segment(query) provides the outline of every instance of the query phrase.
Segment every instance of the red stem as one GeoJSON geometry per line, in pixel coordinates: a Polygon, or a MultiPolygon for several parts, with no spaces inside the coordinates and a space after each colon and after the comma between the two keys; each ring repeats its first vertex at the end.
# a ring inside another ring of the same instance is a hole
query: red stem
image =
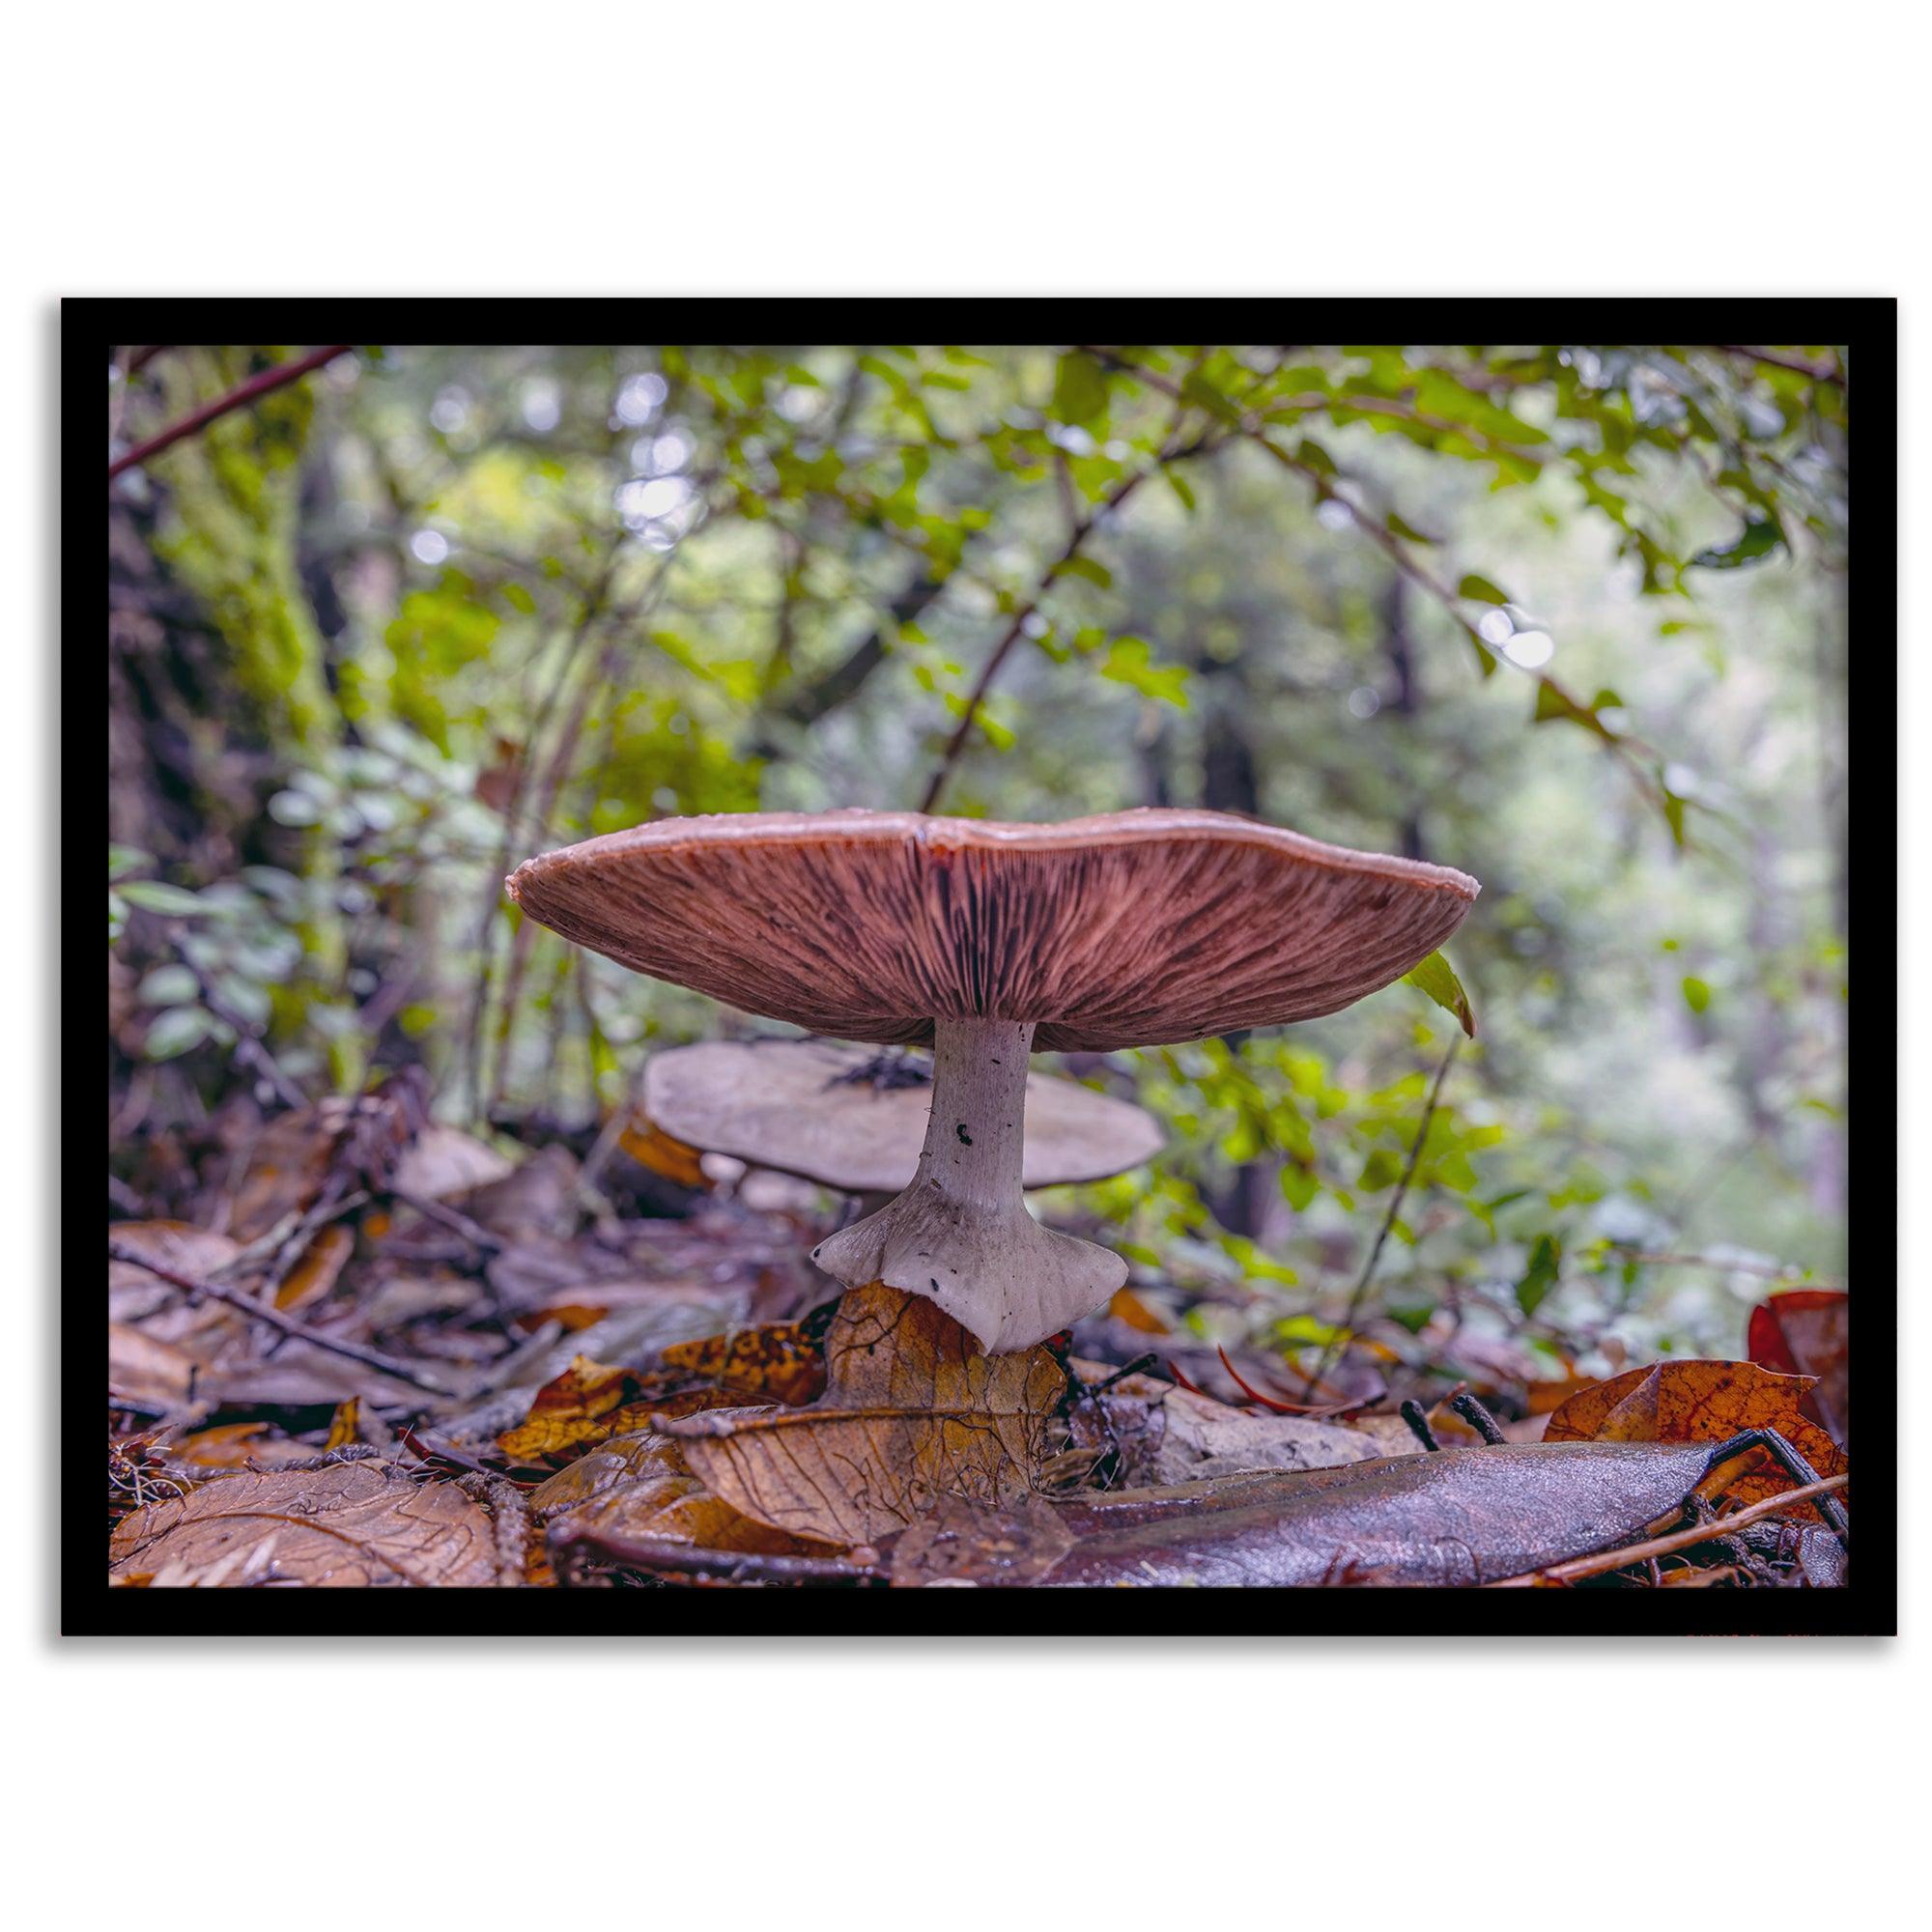
{"type": "Polygon", "coordinates": [[[109,482],[235,410],[246,406],[262,396],[298,380],[347,353],[353,345],[331,345],[315,351],[298,360],[263,371],[220,397],[196,410],[109,463],[109,482]]]}

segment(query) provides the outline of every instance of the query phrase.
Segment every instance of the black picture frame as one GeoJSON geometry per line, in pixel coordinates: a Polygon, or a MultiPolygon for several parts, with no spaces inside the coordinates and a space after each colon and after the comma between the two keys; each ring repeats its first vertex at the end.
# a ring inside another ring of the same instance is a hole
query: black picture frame
{"type": "MultiPolygon", "coordinates": [[[[79,1240],[93,1132],[80,1106],[60,1106],[62,1226],[52,1294],[58,1302],[60,1630],[72,1636],[611,1635],[627,1637],[1170,1635],[1175,1637],[1428,1635],[1891,1634],[1897,1631],[1896,969],[1897,302],[1888,298],[1438,298],[1353,299],[1287,297],[1107,298],[213,298],[90,297],[64,301],[59,314],[59,468],[62,480],[59,864],[49,869],[48,931],[58,933],[63,986],[98,943],[98,817],[104,819],[85,659],[105,576],[99,526],[100,374],[118,342],[799,341],[1271,340],[1285,331],[1313,341],[1803,341],[1845,344],[1854,412],[1850,570],[1849,943],[1861,985],[1847,1079],[1858,1148],[1849,1178],[1849,1268],[1861,1307],[1850,1376],[1860,1419],[1859,1517],[1868,1528],[1847,1587],[1834,1590],[1492,1591],[1436,1589],[985,1591],[867,1589],[172,1591],[108,1588],[99,1545],[98,1399],[105,1307],[79,1240]]],[[[81,1019],[66,1015],[59,1043],[59,1094],[86,1092],[81,1019]]]]}

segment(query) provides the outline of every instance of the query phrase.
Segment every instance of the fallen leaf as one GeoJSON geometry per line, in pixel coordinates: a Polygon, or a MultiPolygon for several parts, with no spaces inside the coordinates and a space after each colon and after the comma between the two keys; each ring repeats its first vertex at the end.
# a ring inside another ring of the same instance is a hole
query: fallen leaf
{"type": "Polygon", "coordinates": [[[117,1394],[163,1414],[183,1407],[191,1402],[202,1364],[192,1355],[175,1344],[150,1336],[125,1323],[108,1323],[108,1385],[110,1396],[117,1394]]]}
{"type": "Polygon", "coordinates": [[[321,1298],[333,1287],[354,1251],[355,1237],[350,1230],[338,1224],[320,1229],[275,1292],[275,1306],[285,1311],[294,1311],[321,1298]]]}
{"type": "Polygon", "coordinates": [[[1102,1482],[1111,1487],[1125,1487],[1157,1481],[1153,1467],[1166,1433],[1166,1401],[1174,1385],[1143,1374],[1121,1376],[1109,1365],[1073,1357],[1068,1364],[1083,1387],[1064,1407],[1068,1446],[1045,1473],[1049,1489],[1102,1482]]]}
{"type": "Polygon", "coordinates": [[[224,1422],[171,1441],[165,1432],[156,1440],[156,1447],[164,1450],[171,1461],[205,1469],[287,1469],[298,1463],[313,1463],[319,1453],[313,1442],[298,1442],[264,1422],[224,1422]]]}
{"type": "Polygon", "coordinates": [[[1042,1461],[1047,1421],[1065,1386],[1062,1370],[1043,1348],[988,1357],[932,1301],[874,1284],[845,1293],[826,1339],[827,1385],[823,1400],[808,1409],[723,1409],[664,1425],[706,1487],[748,1516],[794,1535],[841,1544],[867,1543],[909,1524],[948,1493],[997,1504],[1029,1492],[1042,1461]]]}
{"type": "Polygon", "coordinates": [[[1101,1496],[1054,1507],[1076,1542],[1039,1579],[1045,1586],[1300,1586],[1329,1584],[1460,1586],[1494,1581],[1630,1541],[1677,1512],[1706,1473],[1709,1449],[1695,1443],[1574,1443],[1455,1449],[1309,1471],[1278,1471],[1101,1496]]]}
{"type": "Polygon", "coordinates": [[[1164,1440],[1153,1463],[1155,1483],[1170,1484],[1261,1468],[1306,1470],[1367,1461],[1383,1452],[1355,1430],[1308,1418],[1246,1412],[1178,1387],[1167,1396],[1164,1440]]]}
{"type": "Polygon", "coordinates": [[[421,1199],[440,1200],[505,1179],[515,1170],[512,1162],[477,1138],[446,1125],[432,1124],[423,1128],[397,1163],[390,1182],[395,1190],[421,1199]]]}
{"type": "Polygon", "coordinates": [[[454,1483],[420,1484],[384,1463],[359,1460],[310,1470],[219,1478],[178,1499],[148,1505],[127,1517],[110,1537],[110,1576],[115,1581],[201,1587],[269,1582],[316,1586],[424,1585],[491,1586],[504,1579],[488,1512],[454,1483]]]}
{"type": "Polygon", "coordinates": [[[1130,1289],[1122,1288],[1115,1292],[1108,1307],[1108,1315],[1139,1332],[1154,1335],[1165,1335],[1171,1332],[1169,1324],[1130,1289]]]}
{"type": "Polygon", "coordinates": [[[461,1198],[463,1210],[492,1233],[513,1242],[533,1237],[568,1238],[578,1226],[579,1164],[568,1149],[553,1143],[540,1150],[504,1177],[473,1189],[461,1198]]]}
{"type": "Polygon", "coordinates": [[[635,1409],[652,1384],[643,1372],[620,1366],[605,1365],[580,1354],[563,1374],[539,1389],[525,1421],[498,1436],[498,1445],[513,1463],[528,1466],[564,1460],[639,1423],[615,1419],[628,1409],[635,1409]]]}
{"type": "Polygon", "coordinates": [[[827,1545],[803,1540],[747,1517],[720,1497],[708,1493],[687,1468],[678,1446],[660,1433],[646,1433],[616,1438],[594,1449],[539,1486],[526,1500],[533,1520],[549,1525],[553,1545],[592,1537],[685,1544],[717,1550],[772,1554],[825,1554],[827,1545]]]}
{"type": "MultiPolygon", "coordinates": [[[[1801,1412],[1801,1401],[1812,1384],[1809,1378],[1775,1374],[1749,1363],[1688,1358],[1635,1369],[1576,1394],[1551,1414],[1545,1435],[1546,1444],[1590,1440],[1636,1442],[1714,1442],[1755,1428],[1774,1430],[1785,1437],[1822,1477],[1839,1474],[1848,1466],[1845,1456],[1820,1427],[1801,1412]]],[[[1793,1478],[1773,1463],[1727,1485],[1725,1492],[1743,1506],[1794,1487],[1793,1478]]]]}
{"type": "Polygon", "coordinates": [[[699,1151],[678,1141],[648,1121],[640,1120],[623,1129],[618,1140],[623,1151],[643,1168],[678,1185],[695,1190],[705,1190],[711,1183],[700,1164],[699,1151]]]}
{"type": "MultiPolygon", "coordinates": [[[[215,1272],[240,1253],[240,1244],[228,1236],[184,1222],[168,1220],[115,1222],[110,1229],[111,1240],[158,1264],[200,1279],[215,1272]]],[[[107,1274],[109,1292],[146,1287],[157,1288],[170,1297],[180,1293],[134,1263],[110,1259],[107,1274]]]]}
{"type": "Polygon", "coordinates": [[[801,1322],[760,1324],[664,1349],[657,1358],[665,1369],[700,1378],[733,1392],[794,1406],[813,1403],[826,1391],[826,1361],[823,1349],[801,1322]]]}
{"type": "Polygon", "coordinates": [[[1753,1363],[1780,1374],[1815,1376],[1816,1383],[1801,1406],[1843,1447],[1849,1447],[1848,1293],[1801,1289],[1775,1293],[1752,1310],[1747,1330],[1747,1354],[1753,1363]]]}
{"type": "Polygon", "coordinates": [[[1021,1498],[1009,1509],[995,1509],[949,1496],[934,1511],[904,1531],[894,1548],[889,1574],[893,1587],[1022,1587],[1036,1583],[1074,1548],[1077,1539],[1057,1509],[1037,1497],[1021,1498]]]}

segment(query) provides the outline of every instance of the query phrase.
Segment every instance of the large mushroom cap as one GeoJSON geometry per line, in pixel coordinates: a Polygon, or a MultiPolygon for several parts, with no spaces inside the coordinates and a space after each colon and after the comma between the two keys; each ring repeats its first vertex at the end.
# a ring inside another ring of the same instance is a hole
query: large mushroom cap
{"type": "MultiPolygon", "coordinates": [[[[646,1065],[643,1110],[665,1131],[691,1146],[853,1192],[895,1193],[913,1180],[932,1104],[931,1067],[923,1058],[890,1065],[872,1049],[821,1040],[710,1041],[655,1054],[646,1065]]],[[[1151,1160],[1163,1144],[1157,1123],[1142,1108],[1068,1081],[1033,1072],[1026,1081],[1022,1186],[1036,1188],[1105,1179],[1151,1160]]]]}
{"type": "Polygon", "coordinates": [[[1178,1041],[1329,1014],[1399,978],[1448,938],[1478,893],[1476,881],[1451,868],[1339,848],[1270,826],[1205,810],[1142,810],[1049,824],[1010,824],[853,810],[817,814],[752,813],[661,820],[531,859],[507,881],[511,897],[544,924],[630,967],[816,1034],[879,1042],[929,1042],[934,1018],[1005,1018],[1037,1023],[1037,1050],[1101,1050],[1178,1041]]]}

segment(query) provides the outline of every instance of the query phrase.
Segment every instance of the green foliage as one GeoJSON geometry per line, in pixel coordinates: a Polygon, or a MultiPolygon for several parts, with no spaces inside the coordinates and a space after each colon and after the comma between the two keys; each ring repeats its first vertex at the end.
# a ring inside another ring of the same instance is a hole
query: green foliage
{"type": "MultiPolygon", "coordinates": [[[[716,1010],[516,923],[497,886],[527,852],[667,813],[909,804],[922,794],[998,639],[1027,613],[948,776],[941,810],[1047,818],[1158,800],[1246,811],[1345,842],[1447,860],[1486,882],[1456,954],[1485,997],[1484,1046],[1464,1052],[1424,1125],[1441,1022],[1402,993],[1281,1036],[1205,1041],[1117,1062],[1172,1129],[1162,1163],[1080,1196],[1147,1269],[1249,1283],[1271,1320],[1314,1321],[1404,1184],[1379,1290],[1406,1331],[1453,1316],[1526,1333],[1554,1309],[1625,1324],[1672,1284],[1616,1243],[1697,1242],[1734,1217],[1830,1267],[1840,1240],[1828,1193],[1843,1115],[1831,1059],[1845,980],[1833,884],[1834,753],[1822,706],[1842,643],[1843,388],[1711,347],[1552,345],[970,347],[964,345],[391,350],[228,415],[153,467],[153,545],[214,655],[168,718],[186,749],[110,854],[110,944],[129,1000],[128,1049],[213,1091],[240,1021],[320,1086],[411,1052],[428,1059],[444,1109],[589,1120],[618,1100],[645,1046],[715,1029],[716,1010]],[[1697,1197],[1704,1148],[1741,1151],[1697,1197]],[[1659,968],[1665,936],[1700,970],[1659,968]]],[[[234,384],[276,351],[171,351],[128,406],[139,434],[234,384]]],[[[1408,978],[1473,1034],[1463,983],[1438,954],[1408,978]]]]}
{"type": "Polygon", "coordinates": [[[1443,955],[1438,952],[1432,953],[1405,977],[1407,982],[1414,985],[1437,1005],[1455,1016],[1466,1037],[1475,1037],[1476,1025],[1472,1009],[1459,979],[1443,955]]]}

